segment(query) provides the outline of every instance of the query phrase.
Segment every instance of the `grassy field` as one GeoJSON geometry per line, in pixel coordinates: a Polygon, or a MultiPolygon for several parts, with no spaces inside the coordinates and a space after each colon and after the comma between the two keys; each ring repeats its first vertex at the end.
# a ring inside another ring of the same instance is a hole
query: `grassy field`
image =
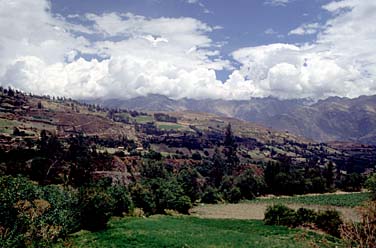
{"type": "Polygon", "coordinates": [[[365,201],[369,199],[369,193],[362,192],[362,193],[337,194],[327,194],[304,196],[281,197],[265,198],[260,198],[249,202],[261,203],[280,204],[293,204],[316,205],[320,205],[342,207],[355,207],[361,205],[365,201]]]}
{"type": "Polygon", "coordinates": [[[10,120],[4,119],[0,119],[0,133],[4,133],[11,134],[13,133],[13,128],[19,125],[20,123],[17,121],[10,120]]]}
{"type": "Polygon", "coordinates": [[[172,123],[159,123],[157,124],[159,129],[166,130],[178,130],[182,128],[182,126],[178,124],[172,123]]]}
{"type": "Polygon", "coordinates": [[[137,123],[146,123],[154,121],[153,117],[151,116],[146,116],[140,115],[142,116],[138,116],[134,118],[137,123]]]}
{"type": "Polygon", "coordinates": [[[219,247],[287,247],[291,248],[300,247],[341,247],[340,243],[337,239],[302,230],[273,226],[265,226],[262,221],[201,219],[192,217],[182,217],[154,216],[149,218],[126,218],[114,220],[110,222],[109,228],[105,231],[93,233],[84,231],[74,234],[68,241],[59,244],[55,247],[89,248],[116,247],[219,247]],[[312,246],[313,243],[319,246],[312,246]]]}

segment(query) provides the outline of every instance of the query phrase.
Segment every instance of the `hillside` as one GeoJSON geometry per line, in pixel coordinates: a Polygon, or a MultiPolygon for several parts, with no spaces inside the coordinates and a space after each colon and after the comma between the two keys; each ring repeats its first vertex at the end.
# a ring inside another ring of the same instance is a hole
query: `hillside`
{"type": "MultiPolygon", "coordinates": [[[[74,100],[57,97],[27,95],[21,92],[1,88],[0,95],[0,185],[5,190],[0,192],[4,207],[0,209],[2,216],[10,216],[0,225],[13,231],[4,233],[0,243],[2,247],[17,247],[16,243],[29,244],[50,244],[81,229],[93,231],[104,230],[111,216],[121,216],[125,213],[145,216],[176,213],[189,214],[193,206],[202,203],[234,203],[269,194],[288,195],[331,192],[339,189],[349,191],[360,191],[367,175],[373,171],[376,158],[376,150],[374,146],[340,142],[320,143],[285,132],[278,132],[254,123],[217,115],[187,111],[165,112],[144,112],[126,109],[107,108],[91,104],[84,104],[74,100]]],[[[260,228],[269,228],[258,222],[260,228]]],[[[338,226],[332,230],[338,233],[338,226]]],[[[268,236],[264,242],[271,242],[268,236]]]]}
{"type": "Polygon", "coordinates": [[[206,112],[239,119],[256,122],[276,130],[286,131],[312,139],[318,142],[339,141],[349,141],[367,144],[376,144],[376,96],[363,96],[354,99],[334,97],[319,101],[315,103],[309,100],[280,100],[276,98],[255,98],[247,101],[205,100],[195,100],[191,99],[173,100],[163,96],[155,95],[151,95],[147,97],[140,97],[128,100],[115,100],[97,101],[107,106],[129,108],[142,111],[177,111],[186,110],[198,112],[206,112]]]}
{"type": "MultiPolygon", "coordinates": [[[[38,140],[41,130],[48,130],[63,139],[81,133],[89,137],[94,137],[117,140],[125,137],[128,140],[132,140],[140,150],[150,148],[168,157],[180,154],[189,159],[195,152],[204,157],[213,155],[216,147],[222,143],[226,126],[231,123],[239,148],[240,161],[245,164],[256,164],[271,161],[278,161],[283,157],[287,157],[292,160],[294,164],[303,164],[313,160],[320,160],[323,167],[329,160],[335,162],[343,168],[364,167],[371,162],[376,150],[373,146],[340,145],[343,143],[336,143],[331,147],[324,144],[316,143],[311,140],[284,132],[279,132],[253,123],[207,113],[182,111],[165,113],[161,112],[140,112],[129,110],[102,108],[96,105],[82,104],[76,101],[59,98],[53,99],[46,97],[31,96],[20,93],[13,95],[3,93],[0,98],[1,146],[5,147],[12,146],[16,147],[28,140],[38,140]]],[[[120,150],[116,145],[111,147],[102,147],[101,149],[113,153],[120,150]]],[[[184,160],[176,162],[184,163],[184,160]]]]}
{"type": "MultiPolygon", "coordinates": [[[[0,145],[4,147],[11,146],[17,147],[26,140],[38,140],[41,130],[48,130],[63,139],[81,133],[89,137],[118,140],[124,137],[128,140],[132,140],[140,151],[148,147],[167,156],[179,154],[189,157],[198,152],[202,157],[213,155],[216,146],[221,145],[224,138],[224,130],[230,122],[239,147],[239,154],[242,162],[246,164],[254,164],[280,160],[281,156],[290,158],[295,164],[303,164],[313,160],[321,159],[322,166],[328,161],[333,161],[343,168],[351,168],[355,166],[360,169],[375,159],[376,147],[339,142],[328,145],[318,143],[300,136],[295,136],[286,131],[280,132],[252,123],[233,118],[200,112],[182,111],[165,113],[148,111],[140,112],[134,110],[103,108],[97,105],[83,104],[69,99],[32,96],[20,93],[8,94],[2,93],[0,99],[0,125],[1,141],[0,145]],[[14,135],[15,129],[22,135],[14,135]]],[[[305,108],[318,108],[325,105],[330,105],[327,100],[305,108]]],[[[119,150],[116,146],[102,148],[113,153],[119,150]]],[[[291,101],[286,105],[298,105],[297,101],[291,101]]],[[[284,123],[282,119],[276,118],[275,123],[284,123]]],[[[276,99],[263,100],[275,103],[276,99]]],[[[277,103],[273,109],[277,109],[277,103]]],[[[153,107],[157,105],[152,102],[153,107]]]]}

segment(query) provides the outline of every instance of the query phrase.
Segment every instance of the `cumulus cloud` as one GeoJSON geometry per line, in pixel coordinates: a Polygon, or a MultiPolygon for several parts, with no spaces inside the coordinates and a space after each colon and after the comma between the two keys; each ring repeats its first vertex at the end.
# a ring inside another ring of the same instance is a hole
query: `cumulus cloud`
{"type": "MultiPolygon", "coordinates": [[[[372,24],[376,17],[376,2],[350,0],[334,1],[322,7],[334,15],[317,33],[317,40],[310,44],[299,45],[285,44],[274,44],[240,49],[232,53],[232,57],[240,66],[236,66],[221,57],[221,44],[210,39],[210,33],[218,29],[196,19],[187,17],[175,18],[149,18],[129,13],[113,13],[95,14],[91,13],[81,16],[70,16],[64,17],[51,14],[48,0],[0,1],[0,84],[4,86],[11,85],[25,91],[40,94],[62,95],[77,98],[128,98],[150,94],[162,94],[174,98],[204,98],[247,99],[252,96],[274,96],[282,98],[297,98],[304,97],[321,98],[333,95],[354,97],[363,94],[376,94],[375,76],[376,72],[376,27],[372,24]],[[217,80],[216,71],[225,69],[233,71],[225,82],[217,80]],[[84,20],[85,26],[74,21],[79,18],[84,20]]],[[[303,33],[307,33],[308,27],[302,25],[303,33]]]]}
{"type": "Polygon", "coordinates": [[[88,14],[82,18],[91,23],[85,30],[59,16],[54,16],[50,13],[48,2],[43,0],[29,2],[25,0],[16,2],[2,2],[0,19],[0,32],[6,35],[1,35],[0,58],[1,67],[0,80],[2,85],[10,84],[20,89],[37,93],[69,96],[77,98],[102,97],[115,97],[126,98],[155,93],[163,94],[175,98],[189,97],[200,98],[219,98],[226,94],[222,82],[216,79],[215,71],[229,67],[229,62],[220,58],[218,48],[208,35],[214,28],[193,18],[159,18],[151,19],[129,13],[88,14]],[[85,38],[85,34],[93,34],[100,38],[90,41],[85,38]],[[96,58],[88,61],[86,54],[96,58]],[[14,30],[8,27],[15,26],[14,30]]]}
{"type": "MultiPolygon", "coordinates": [[[[250,96],[276,96],[282,98],[298,98],[302,97],[323,98],[335,95],[351,97],[362,95],[376,94],[376,48],[375,44],[376,40],[376,27],[373,22],[376,18],[376,2],[372,1],[342,0],[344,1],[334,1],[322,7],[335,16],[325,24],[323,30],[318,33],[317,40],[311,44],[299,45],[277,44],[239,49],[232,54],[234,59],[241,64],[241,68],[232,72],[237,81],[231,78],[226,83],[240,83],[252,85],[257,90],[251,91],[250,96]]],[[[300,33],[296,29],[295,34],[303,34],[311,31],[305,25],[300,33]]],[[[319,25],[313,25],[314,29],[319,25]]]]}

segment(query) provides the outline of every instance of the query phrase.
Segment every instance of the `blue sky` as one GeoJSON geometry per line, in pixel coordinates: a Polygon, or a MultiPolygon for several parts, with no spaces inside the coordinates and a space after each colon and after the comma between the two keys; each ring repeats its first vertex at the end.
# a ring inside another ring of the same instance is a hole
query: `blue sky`
{"type": "Polygon", "coordinates": [[[71,0],[52,0],[52,12],[66,16],[74,14],[82,15],[86,13],[94,13],[98,14],[115,12],[122,13],[129,12],[151,18],[168,17],[174,18],[185,17],[191,17],[202,21],[212,26],[219,26],[223,28],[210,34],[211,38],[217,41],[223,41],[227,43],[221,48],[224,56],[239,48],[249,46],[255,46],[281,42],[284,43],[292,43],[313,42],[316,34],[303,36],[299,35],[288,35],[289,32],[304,23],[309,23],[318,22],[324,24],[331,15],[320,6],[331,1],[325,0],[296,0],[281,4],[260,0],[240,0],[236,1],[224,0],[202,0],[195,3],[189,3],[188,0],[146,0],[142,1],[138,0],[85,0],[81,1],[71,0]]]}
{"type": "Polygon", "coordinates": [[[307,97],[317,99],[333,96],[356,97],[360,95],[376,94],[375,78],[376,74],[376,26],[371,24],[376,21],[376,1],[354,0],[145,0],[33,0],[1,0],[0,8],[0,84],[40,94],[62,95],[77,98],[127,98],[150,94],[161,94],[174,98],[205,98],[246,99],[253,97],[303,98],[307,97]]]}

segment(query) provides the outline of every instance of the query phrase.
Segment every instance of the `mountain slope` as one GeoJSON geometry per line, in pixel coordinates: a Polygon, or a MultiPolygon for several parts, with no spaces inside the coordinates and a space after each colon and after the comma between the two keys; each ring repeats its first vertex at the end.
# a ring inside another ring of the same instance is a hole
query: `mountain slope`
{"type": "Polygon", "coordinates": [[[376,96],[363,96],[354,99],[333,97],[313,103],[312,101],[304,99],[300,100],[280,100],[276,98],[258,98],[241,101],[234,100],[230,101],[222,100],[197,100],[189,99],[173,100],[163,96],[155,95],[151,95],[146,97],[140,97],[128,100],[105,100],[100,103],[106,106],[126,108],[144,111],[179,111],[186,110],[198,112],[206,112],[228,117],[232,117],[248,121],[253,121],[280,131],[288,131],[298,135],[313,139],[319,142],[338,141],[350,141],[371,144],[376,144],[376,96]]]}

